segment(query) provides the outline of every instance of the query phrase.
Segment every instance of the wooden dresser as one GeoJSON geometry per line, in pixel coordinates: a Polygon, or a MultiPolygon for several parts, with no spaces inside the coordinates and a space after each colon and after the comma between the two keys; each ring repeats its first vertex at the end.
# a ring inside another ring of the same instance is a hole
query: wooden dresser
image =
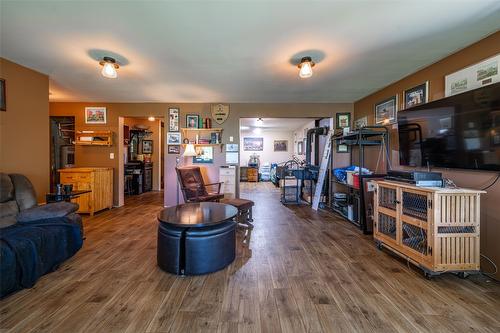
{"type": "Polygon", "coordinates": [[[106,208],[112,208],[113,200],[113,168],[100,168],[87,167],[83,168],[70,168],[58,170],[60,174],[60,184],[72,184],[74,190],[91,190],[91,192],[82,195],[72,201],[79,204],[80,208],[78,213],[88,213],[92,215],[96,212],[106,208]]]}

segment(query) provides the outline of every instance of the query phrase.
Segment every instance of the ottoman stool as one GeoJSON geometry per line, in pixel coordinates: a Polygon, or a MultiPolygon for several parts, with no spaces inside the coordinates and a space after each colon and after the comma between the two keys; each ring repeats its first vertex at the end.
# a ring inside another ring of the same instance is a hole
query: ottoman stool
{"type": "Polygon", "coordinates": [[[251,222],[253,222],[252,211],[252,207],[254,206],[254,202],[250,200],[244,199],[234,198],[228,199],[221,199],[220,202],[234,206],[238,209],[237,221],[239,226],[250,229],[254,227],[251,222]]]}

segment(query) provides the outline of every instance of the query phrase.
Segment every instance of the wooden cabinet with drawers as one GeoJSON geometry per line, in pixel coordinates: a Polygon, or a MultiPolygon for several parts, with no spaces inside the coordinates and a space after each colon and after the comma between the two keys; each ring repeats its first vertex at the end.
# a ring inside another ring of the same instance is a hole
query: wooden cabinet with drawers
{"type": "Polygon", "coordinates": [[[72,201],[79,204],[80,208],[78,213],[88,213],[92,215],[96,212],[108,208],[108,209],[112,208],[113,200],[113,168],[92,168],[74,168],[60,169],[60,184],[72,184],[74,190],[91,190],[91,192],[81,195],[77,198],[73,199],[72,201]]]}

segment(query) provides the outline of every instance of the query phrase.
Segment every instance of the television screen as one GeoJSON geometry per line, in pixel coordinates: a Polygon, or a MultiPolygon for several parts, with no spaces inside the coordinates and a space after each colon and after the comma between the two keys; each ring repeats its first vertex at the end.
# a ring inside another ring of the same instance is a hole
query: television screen
{"type": "Polygon", "coordinates": [[[418,106],[398,113],[399,152],[401,165],[420,167],[432,166],[436,167],[487,170],[500,170],[500,83],[495,84],[418,106]]]}

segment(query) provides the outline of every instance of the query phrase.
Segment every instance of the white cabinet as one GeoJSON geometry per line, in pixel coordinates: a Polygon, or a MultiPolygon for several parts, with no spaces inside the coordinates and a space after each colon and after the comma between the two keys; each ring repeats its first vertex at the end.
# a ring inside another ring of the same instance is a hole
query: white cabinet
{"type": "Polygon", "coordinates": [[[236,198],[236,166],[231,165],[229,166],[221,166],[219,170],[219,182],[223,182],[221,191],[225,194],[225,198],[236,198]]]}

